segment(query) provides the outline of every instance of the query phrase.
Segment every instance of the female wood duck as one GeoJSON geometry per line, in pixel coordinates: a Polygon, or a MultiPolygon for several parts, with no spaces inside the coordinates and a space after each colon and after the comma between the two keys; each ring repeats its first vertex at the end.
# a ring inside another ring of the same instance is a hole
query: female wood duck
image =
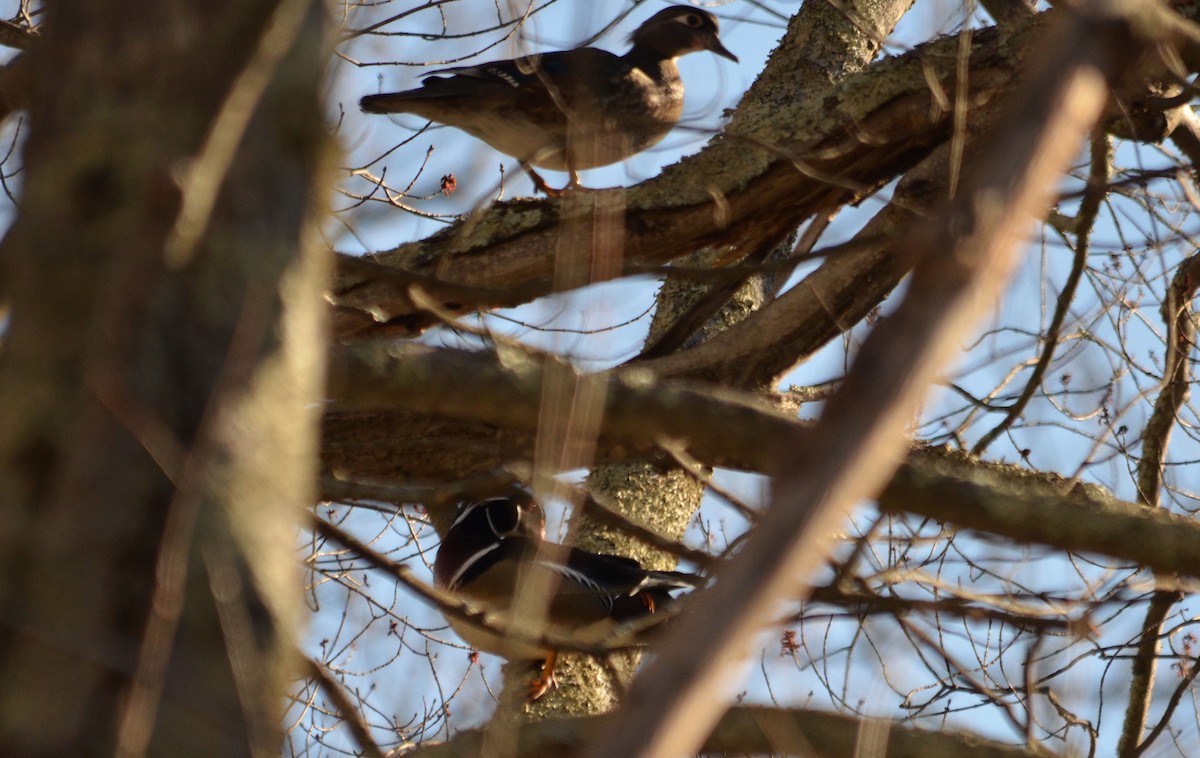
{"type": "MultiPolygon", "coordinates": [[[[633,559],[594,553],[544,542],[544,516],[540,507],[526,492],[464,504],[445,538],[433,563],[436,584],[459,593],[524,640],[567,636],[585,645],[601,643],[626,626],[665,609],[673,600],[669,592],[697,587],[703,578],[686,573],[645,570],[633,559]],[[545,625],[535,628],[512,616],[514,599],[523,582],[539,582],[552,593],[545,607],[545,625]]],[[[536,644],[508,639],[494,630],[451,617],[450,624],[463,640],[477,649],[511,658],[544,661],[540,673],[530,685],[530,701],[535,700],[555,685],[554,668],[557,651],[536,644]]]]}
{"type": "Polygon", "coordinates": [[[568,190],[578,186],[578,170],[616,163],[661,141],[677,123],[682,113],[684,89],[676,63],[679,56],[705,49],[736,62],[738,58],[723,46],[718,35],[718,20],[710,13],[690,6],[672,6],[655,14],[630,35],[631,50],[622,57],[596,48],[580,48],[479,65],[433,71],[421,88],[397,93],[372,95],[361,98],[360,107],[367,113],[410,113],[461,129],[519,161],[539,190],[554,197],[562,192],[548,187],[532,166],[569,172],[568,190]]]}

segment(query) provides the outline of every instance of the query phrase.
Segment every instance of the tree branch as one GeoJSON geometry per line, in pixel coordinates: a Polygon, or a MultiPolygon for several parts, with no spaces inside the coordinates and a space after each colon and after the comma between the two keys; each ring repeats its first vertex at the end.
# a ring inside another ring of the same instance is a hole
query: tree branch
{"type": "Polygon", "coordinates": [[[39,30],[5,20],[0,20],[0,45],[20,50],[26,50],[40,37],[39,30]]]}
{"type": "MultiPolygon", "coordinates": [[[[368,342],[331,350],[328,388],[333,410],[360,410],[405,409],[536,432],[545,364],[540,358],[506,349],[498,362],[483,354],[411,344],[368,342]]],[[[685,439],[692,454],[714,465],[763,469],[774,446],[792,438],[799,425],[794,419],[770,407],[759,395],[658,380],[653,373],[635,368],[579,377],[579,382],[595,382],[605,396],[603,443],[645,453],[657,451],[657,439],[685,439]]],[[[573,465],[586,465],[592,461],[582,459],[573,465]]],[[[575,371],[564,363],[564,370],[575,371]]]]}
{"type": "MultiPolygon", "coordinates": [[[[880,507],[893,512],[905,511],[1023,542],[1041,543],[1065,550],[1093,552],[1144,565],[1160,572],[1200,577],[1200,523],[1160,509],[1151,510],[1115,498],[1097,486],[1076,484],[1054,474],[1038,473],[1005,464],[986,463],[968,455],[937,448],[914,449],[879,496],[880,507]]],[[[478,429],[449,447],[443,436],[438,445],[450,456],[444,466],[455,466],[465,449],[477,470],[489,471],[505,461],[482,454],[479,446],[494,438],[510,460],[531,454],[544,363],[524,355],[500,366],[493,355],[415,345],[360,344],[332,350],[329,389],[336,405],[358,408],[394,437],[402,426],[422,438],[430,427],[444,432],[450,418],[480,423],[478,429]],[[485,431],[492,424],[506,429],[485,431]],[[396,415],[420,410],[422,415],[396,415]]],[[[683,440],[689,453],[711,465],[738,464],[755,471],[768,471],[777,450],[784,449],[792,435],[808,435],[803,424],[776,410],[758,396],[734,391],[710,392],[679,382],[654,380],[634,371],[635,381],[622,380],[620,369],[613,378],[596,377],[608,386],[598,454],[608,461],[657,450],[661,437],[683,440]]],[[[347,456],[346,448],[357,442],[374,449],[374,436],[352,427],[325,439],[327,464],[352,481],[357,471],[376,462],[369,449],[365,463],[347,456]]],[[[409,478],[430,479],[446,474],[440,462],[429,468],[404,469],[409,478]]],[[[399,500],[431,490],[405,488],[399,500]]],[[[344,493],[344,484],[324,494],[332,499],[344,493]]],[[[468,487],[495,487],[490,477],[468,487]]],[[[442,502],[461,488],[450,488],[442,502]]],[[[375,497],[389,496],[376,488],[375,497]]]]}
{"type": "MultiPolygon", "coordinates": [[[[825,758],[851,758],[864,754],[864,745],[870,742],[869,754],[881,758],[955,758],[966,755],[976,758],[1028,758],[1048,755],[1041,751],[1032,751],[952,730],[924,731],[884,720],[862,719],[825,712],[754,707],[737,707],[729,710],[716,725],[699,752],[707,754],[756,754],[819,755],[825,758]],[[886,748],[873,747],[886,743],[886,748]]],[[[601,731],[612,726],[604,716],[548,720],[522,726],[516,747],[517,758],[529,756],[550,757],[574,755],[601,731]]],[[[445,743],[425,745],[403,754],[404,758],[457,758],[464,755],[479,755],[485,740],[484,731],[463,731],[445,743]]]]}
{"type": "Polygon", "coordinates": [[[1055,474],[1032,472],[1013,465],[983,462],[968,455],[930,447],[913,453],[899,468],[878,499],[881,507],[892,512],[907,511],[964,527],[1003,536],[1016,541],[1044,544],[1062,550],[1100,554],[1142,565],[1156,571],[1200,578],[1200,522],[1159,509],[1154,510],[1116,499],[1099,487],[1074,483],[1055,474]]]}
{"type": "Polygon", "coordinates": [[[341,685],[334,678],[322,663],[306,657],[304,660],[308,675],[324,690],[338,712],[342,715],[355,739],[367,758],[383,758],[384,753],[371,736],[369,727],[363,719],[361,714],[341,685]]]}

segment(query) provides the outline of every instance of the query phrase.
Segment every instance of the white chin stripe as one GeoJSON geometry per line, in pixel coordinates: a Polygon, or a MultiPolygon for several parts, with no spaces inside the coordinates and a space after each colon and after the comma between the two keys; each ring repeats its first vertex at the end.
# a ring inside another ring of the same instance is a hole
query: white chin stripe
{"type": "Polygon", "coordinates": [[[490,503],[497,502],[502,502],[508,499],[504,497],[494,497],[480,501],[469,503],[458,515],[451,525],[451,529],[458,525],[471,513],[478,508],[485,506],[490,503]]]}

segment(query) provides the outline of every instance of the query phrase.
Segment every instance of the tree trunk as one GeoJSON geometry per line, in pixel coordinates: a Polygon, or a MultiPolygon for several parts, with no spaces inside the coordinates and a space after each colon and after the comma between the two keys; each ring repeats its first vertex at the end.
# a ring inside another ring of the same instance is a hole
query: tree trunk
{"type": "Polygon", "coordinates": [[[274,754],[280,742],[278,710],[292,655],[300,588],[293,550],[295,518],[310,499],[323,359],[321,301],[328,262],[313,225],[329,180],[319,85],[326,59],[319,5],[308,0],[154,0],[68,0],[47,8],[42,41],[30,53],[36,83],[30,97],[26,182],[19,216],[3,243],[13,320],[0,362],[0,615],[7,621],[0,629],[0,727],[7,748],[22,754],[223,755],[274,754]]]}

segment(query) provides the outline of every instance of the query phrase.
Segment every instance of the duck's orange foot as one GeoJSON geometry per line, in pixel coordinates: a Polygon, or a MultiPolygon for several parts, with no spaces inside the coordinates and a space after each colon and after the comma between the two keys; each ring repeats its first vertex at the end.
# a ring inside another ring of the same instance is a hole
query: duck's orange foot
{"type": "Polygon", "coordinates": [[[551,652],[540,666],[538,675],[530,682],[528,689],[528,702],[534,702],[551,689],[557,688],[557,681],[554,674],[554,669],[556,661],[556,652],[551,652]]]}
{"type": "Polygon", "coordinates": [[[521,163],[522,167],[527,173],[534,185],[535,192],[540,192],[551,198],[558,198],[571,191],[584,188],[579,183],[579,179],[576,172],[570,170],[570,182],[562,189],[556,189],[547,184],[543,177],[538,174],[529,164],[521,163]]]}

